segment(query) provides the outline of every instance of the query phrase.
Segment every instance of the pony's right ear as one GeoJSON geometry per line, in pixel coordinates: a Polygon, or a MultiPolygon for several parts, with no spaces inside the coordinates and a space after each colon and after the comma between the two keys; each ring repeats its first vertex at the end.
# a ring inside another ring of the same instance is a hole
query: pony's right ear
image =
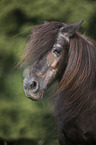
{"type": "Polygon", "coordinates": [[[60,28],[59,32],[61,32],[59,34],[63,37],[65,38],[66,36],[67,39],[71,36],[78,30],[80,26],[83,22],[85,20],[82,20],[78,22],[70,25],[65,26],[60,28]]]}

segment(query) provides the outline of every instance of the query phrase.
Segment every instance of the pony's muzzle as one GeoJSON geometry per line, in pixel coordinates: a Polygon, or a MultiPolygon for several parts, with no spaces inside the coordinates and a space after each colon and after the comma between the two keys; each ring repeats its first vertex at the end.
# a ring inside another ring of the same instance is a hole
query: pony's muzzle
{"type": "Polygon", "coordinates": [[[27,97],[31,99],[37,101],[35,100],[40,100],[42,97],[42,91],[40,91],[40,88],[42,88],[42,84],[38,77],[34,77],[30,78],[31,77],[26,77],[23,82],[23,85],[24,91],[27,97]]]}

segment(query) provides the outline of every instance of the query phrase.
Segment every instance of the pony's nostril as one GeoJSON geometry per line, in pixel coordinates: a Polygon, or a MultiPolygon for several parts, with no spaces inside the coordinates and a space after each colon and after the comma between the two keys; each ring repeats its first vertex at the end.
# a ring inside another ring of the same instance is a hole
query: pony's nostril
{"type": "Polygon", "coordinates": [[[36,89],[37,84],[34,80],[31,85],[30,83],[30,87],[33,91],[33,89],[36,89]]]}
{"type": "Polygon", "coordinates": [[[38,89],[38,82],[34,81],[32,81],[32,83],[30,85],[31,90],[34,92],[36,92],[38,89]]]}

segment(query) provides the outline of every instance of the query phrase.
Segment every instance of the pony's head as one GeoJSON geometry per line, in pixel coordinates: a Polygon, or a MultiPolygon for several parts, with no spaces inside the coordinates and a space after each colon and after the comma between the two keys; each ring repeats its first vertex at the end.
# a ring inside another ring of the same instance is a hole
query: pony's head
{"type": "Polygon", "coordinates": [[[48,89],[56,80],[61,80],[64,73],[65,72],[68,61],[69,50],[70,44],[70,39],[75,33],[79,28],[83,20],[82,20],[74,24],[68,25],[67,25],[63,23],[55,22],[48,22],[42,25],[40,25],[34,28],[33,33],[31,34],[29,42],[26,49],[25,58],[27,59],[25,59],[30,65],[30,71],[28,75],[24,80],[23,83],[24,89],[26,96],[33,100],[40,100],[43,96],[44,91],[48,89]]]}

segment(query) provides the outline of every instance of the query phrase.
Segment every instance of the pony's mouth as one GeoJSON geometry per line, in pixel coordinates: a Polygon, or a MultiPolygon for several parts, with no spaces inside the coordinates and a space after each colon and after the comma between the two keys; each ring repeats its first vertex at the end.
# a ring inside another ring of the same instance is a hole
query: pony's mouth
{"type": "Polygon", "coordinates": [[[43,98],[44,92],[45,91],[43,91],[39,93],[33,93],[29,90],[25,91],[24,91],[27,97],[32,100],[35,101],[39,101],[43,98]]]}

